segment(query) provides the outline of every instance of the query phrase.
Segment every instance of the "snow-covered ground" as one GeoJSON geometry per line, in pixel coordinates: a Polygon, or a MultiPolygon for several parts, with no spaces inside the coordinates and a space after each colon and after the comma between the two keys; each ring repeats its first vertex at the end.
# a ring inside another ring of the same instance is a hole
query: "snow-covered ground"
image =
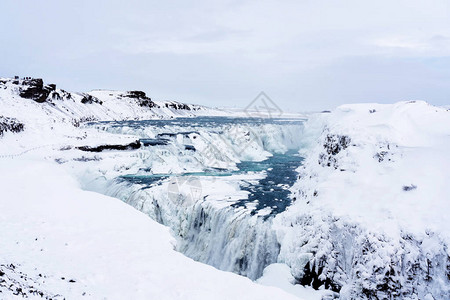
{"type": "MultiPolygon", "coordinates": [[[[18,297],[64,299],[285,299],[296,298],[277,288],[265,287],[233,273],[220,271],[210,266],[196,262],[174,250],[176,243],[168,229],[120,200],[82,189],[76,175],[87,171],[92,164],[97,162],[94,154],[77,150],[76,146],[94,146],[102,144],[127,144],[137,140],[135,135],[119,135],[81,126],[73,120],[101,119],[114,120],[159,117],[165,118],[194,115],[184,109],[156,111],[141,110],[129,99],[122,103],[117,99],[105,99],[97,92],[92,93],[103,99],[102,105],[94,103],[83,104],[80,97],[72,93],[71,99],[62,99],[41,103],[18,96],[18,87],[10,81],[4,83],[0,92],[1,110],[6,129],[0,137],[0,237],[0,299],[10,299],[18,297]],[[10,125],[17,121],[24,125],[22,131],[12,132],[10,125]],[[64,164],[64,160],[73,158],[78,165],[64,164]]],[[[118,151],[107,151],[106,157],[111,157],[109,164],[97,165],[96,170],[120,174],[120,165],[136,164],[133,151],[121,151],[126,155],[115,155],[118,151]]],[[[213,110],[201,108],[211,115],[213,110]]]]}
{"type": "Polygon", "coordinates": [[[276,289],[259,285],[244,277],[215,269],[207,265],[195,262],[174,250],[174,241],[167,228],[157,223],[119,200],[96,193],[81,190],[78,183],[66,172],[56,164],[30,158],[2,160],[0,178],[0,233],[0,299],[9,299],[26,295],[30,298],[41,299],[40,293],[53,299],[253,299],[294,299],[295,297],[276,289]]]}
{"type": "Polygon", "coordinates": [[[56,89],[59,95],[41,103],[18,96],[22,87],[10,80],[1,79],[0,85],[0,121],[4,126],[0,135],[0,233],[0,290],[7,299],[22,291],[69,299],[84,297],[95,299],[153,298],[168,299],[290,299],[288,294],[274,288],[265,288],[245,278],[195,262],[174,250],[179,250],[198,260],[255,278],[263,273],[261,267],[271,263],[257,281],[264,285],[276,286],[303,299],[339,298],[344,299],[450,299],[449,209],[450,157],[450,111],[422,102],[403,102],[390,105],[368,104],[342,106],[331,112],[311,115],[303,127],[286,124],[266,124],[249,126],[239,122],[207,128],[183,125],[137,126],[125,122],[84,124],[90,120],[117,120],[167,119],[200,115],[243,116],[242,112],[218,110],[172,102],[149,102],[147,97],[135,98],[126,92],[96,91],[87,94],[66,92],[56,89]],[[300,147],[305,158],[297,182],[291,187],[293,203],[288,210],[266,220],[261,216],[271,211],[261,211],[256,215],[249,214],[250,209],[234,208],[230,204],[247,196],[238,183],[243,181],[256,182],[265,176],[264,172],[233,175],[220,180],[202,176],[199,202],[177,203],[170,199],[170,179],[148,189],[115,181],[120,176],[131,174],[158,174],[200,172],[216,167],[234,170],[240,161],[262,161],[273,154],[300,147]],[[106,145],[130,145],[142,138],[168,140],[167,144],[120,151],[86,152],[78,147],[106,145]],[[86,190],[96,191],[117,197],[112,198],[86,190]],[[170,226],[171,230],[158,224],[154,220],[170,226]],[[319,288],[319,292],[298,283],[319,288]]]}
{"type": "Polygon", "coordinates": [[[96,90],[86,93],[68,92],[62,89],[50,87],[44,83],[35,79],[29,80],[0,78],[0,96],[2,107],[1,113],[10,117],[15,117],[24,122],[30,121],[35,124],[44,121],[60,122],[76,124],[88,120],[92,121],[97,120],[124,120],[157,119],[200,116],[205,115],[239,115],[239,113],[190,104],[186,104],[173,101],[153,101],[140,91],[130,92],[96,90]],[[20,97],[28,90],[32,90],[31,98],[20,97]]]}
{"type": "Polygon", "coordinates": [[[320,114],[313,117],[305,124],[305,138],[311,140],[305,150],[305,162],[299,170],[299,179],[292,189],[296,200],[286,213],[278,215],[274,222],[277,227],[281,250],[278,260],[288,264],[294,277],[305,284],[322,285],[336,289],[342,288],[341,295],[342,299],[365,298],[445,299],[450,299],[450,253],[448,248],[450,240],[450,111],[419,101],[398,103],[390,105],[366,104],[341,106],[329,114],[320,114]]]}

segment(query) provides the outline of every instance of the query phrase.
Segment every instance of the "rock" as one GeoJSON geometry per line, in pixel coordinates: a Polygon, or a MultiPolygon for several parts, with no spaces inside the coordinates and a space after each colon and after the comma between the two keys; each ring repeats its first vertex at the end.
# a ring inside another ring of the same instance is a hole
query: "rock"
{"type": "Polygon", "coordinates": [[[145,92],[141,91],[128,91],[125,97],[131,98],[136,100],[139,106],[143,107],[154,108],[152,107],[157,107],[156,103],[155,103],[150,99],[152,98],[147,97],[145,92]]]}
{"type": "Polygon", "coordinates": [[[44,86],[43,80],[39,78],[37,79],[31,78],[33,79],[29,79],[23,80],[22,84],[25,88],[21,89],[20,94],[19,94],[22,98],[31,99],[39,103],[44,103],[52,90],[52,87],[48,86],[44,86]]]}
{"type": "Polygon", "coordinates": [[[124,145],[102,145],[95,147],[85,146],[75,147],[78,149],[83,151],[92,152],[101,152],[105,150],[131,150],[138,149],[142,146],[138,139],[137,141],[124,145]]]}
{"type": "Polygon", "coordinates": [[[6,117],[0,116],[0,136],[1,136],[6,132],[10,131],[11,132],[16,133],[20,132],[24,130],[24,124],[18,121],[17,119],[13,118],[6,117]]]}
{"type": "Polygon", "coordinates": [[[89,104],[96,103],[102,105],[103,103],[102,101],[95,97],[89,94],[83,94],[83,99],[82,97],[81,103],[85,104],[89,104]]]}
{"type": "Polygon", "coordinates": [[[341,152],[341,151],[346,149],[350,144],[351,140],[348,136],[340,135],[328,134],[325,139],[323,146],[325,151],[319,155],[319,159],[318,161],[319,165],[330,167],[334,167],[336,170],[339,166],[338,161],[335,156],[341,152]]]}
{"type": "Polygon", "coordinates": [[[147,97],[145,92],[141,91],[128,91],[127,97],[131,98],[142,99],[151,99],[147,97]]]}
{"type": "Polygon", "coordinates": [[[187,104],[175,102],[167,102],[166,104],[165,102],[165,107],[168,108],[173,108],[179,110],[191,110],[191,108],[187,104]]]}

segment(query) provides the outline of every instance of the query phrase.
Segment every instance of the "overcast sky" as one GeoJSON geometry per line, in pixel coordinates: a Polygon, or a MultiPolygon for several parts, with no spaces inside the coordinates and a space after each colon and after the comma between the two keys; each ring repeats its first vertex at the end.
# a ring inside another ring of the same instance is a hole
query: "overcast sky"
{"type": "Polygon", "coordinates": [[[422,99],[437,105],[450,104],[450,0],[426,0],[327,1],[319,0],[275,1],[90,1],[0,0],[0,77],[23,76],[43,77],[46,82],[54,82],[61,88],[73,91],[88,91],[92,89],[143,90],[156,100],[174,100],[216,106],[230,106],[245,107],[262,90],[284,110],[306,111],[328,109],[344,103],[367,102],[389,103],[404,100],[422,99]]]}

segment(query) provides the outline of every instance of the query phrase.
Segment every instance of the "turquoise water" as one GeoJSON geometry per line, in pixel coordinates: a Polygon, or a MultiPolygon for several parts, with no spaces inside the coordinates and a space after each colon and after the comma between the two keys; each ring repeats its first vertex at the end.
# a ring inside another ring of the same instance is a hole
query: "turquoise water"
{"type": "Polygon", "coordinates": [[[241,185],[242,189],[250,192],[248,199],[238,201],[234,206],[242,206],[248,203],[257,201],[257,205],[253,213],[255,213],[259,210],[268,207],[272,208],[271,215],[279,213],[283,211],[289,206],[291,202],[288,188],[293,185],[297,177],[296,169],[301,165],[303,158],[299,155],[297,151],[289,151],[284,154],[275,154],[268,159],[262,162],[243,162],[237,165],[242,171],[249,170],[247,171],[266,170],[267,176],[256,184],[245,185],[241,185]]]}
{"type": "MultiPolygon", "coordinates": [[[[295,124],[301,124],[304,120],[300,119],[282,118],[274,118],[270,119],[264,118],[241,118],[219,117],[196,117],[194,118],[177,118],[165,120],[146,120],[136,121],[132,120],[124,121],[105,121],[88,123],[88,125],[99,124],[109,125],[107,127],[122,127],[126,126],[137,129],[151,126],[160,127],[180,126],[183,127],[193,127],[214,128],[223,125],[240,123],[238,124],[274,124],[278,125],[295,124]]],[[[191,133],[192,131],[180,132],[178,133],[191,133]]]]}
{"type": "Polygon", "coordinates": [[[180,174],[160,174],[138,175],[130,175],[120,176],[121,180],[124,180],[133,184],[139,184],[147,188],[154,184],[158,184],[167,178],[177,176],[205,176],[224,177],[239,174],[243,174],[266,171],[266,177],[262,179],[256,184],[252,184],[245,182],[241,182],[241,189],[249,192],[248,199],[237,200],[233,207],[245,206],[256,201],[256,208],[252,211],[252,215],[260,210],[269,207],[273,210],[269,215],[274,215],[283,211],[289,206],[291,202],[288,188],[295,182],[297,175],[296,169],[301,165],[303,158],[295,151],[288,151],[287,153],[281,154],[275,154],[271,157],[261,162],[245,161],[237,164],[238,170],[229,171],[223,170],[200,172],[191,172],[180,174]]]}
{"type": "MultiPolygon", "coordinates": [[[[145,188],[149,188],[153,185],[158,184],[170,177],[179,176],[203,176],[226,177],[238,174],[265,172],[266,177],[255,184],[245,181],[240,182],[241,189],[249,192],[248,199],[237,200],[233,207],[248,206],[252,203],[251,207],[255,207],[251,213],[256,213],[260,210],[268,207],[272,209],[270,216],[284,211],[291,203],[288,188],[295,182],[297,175],[296,169],[301,165],[303,158],[299,155],[297,150],[291,150],[283,154],[277,153],[265,160],[260,162],[250,161],[244,161],[237,164],[237,170],[219,169],[208,169],[201,172],[189,172],[181,174],[150,174],[151,170],[141,169],[143,174],[131,174],[118,177],[120,181],[125,181],[131,184],[138,184],[145,188]]],[[[280,125],[295,124],[301,124],[304,120],[294,119],[270,119],[213,117],[199,117],[195,118],[181,118],[165,120],[124,121],[98,122],[109,127],[127,127],[137,129],[141,129],[150,127],[167,128],[169,132],[158,134],[155,139],[142,138],[140,142],[146,146],[158,146],[163,147],[171,143],[171,138],[177,134],[186,134],[191,133],[200,128],[209,128],[213,130],[225,124],[276,124],[280,125]]]]}

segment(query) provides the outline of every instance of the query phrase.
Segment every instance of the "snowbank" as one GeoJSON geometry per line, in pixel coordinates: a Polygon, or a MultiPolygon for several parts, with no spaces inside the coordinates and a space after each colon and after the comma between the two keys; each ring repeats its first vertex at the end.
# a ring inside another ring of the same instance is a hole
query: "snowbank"
{"type": "Polygon", "coordinates": [[[173,101],[153,101],[142,92],[136,91],[122,92],[118,91],[96,90],[88,93],[70,92],[57,88],[54,84],[45,85],[41,79],[18,79],[0,78],[0,98],[1,108],[0,115],[7,117],[12,117],[33,125],[41,124],[49,127],[53,123],[65,123],[77,126],[81,123],[88,121],[159,119],[181,117],[191,117],[201,115],[232,115],[231,112],[190,104],[186,104],[173,101]]]}
{"type": "MultiPolygon", "coordinates": [[[[132,132],[117,134],[82,125],[86,121],[188,117],[202,114],[213,115],[227,114],[212,109],[172,102],[152,102],[137,92],[141,99],[125,96],[123,92],[98,91],[87,94],[69,93],[38,81],[25,84],[8,79],[0,79],[0,114],[5,125],[0,141],[0,237],[0,299],[8,299],[18,297],[64,299],[253,299],[289,299],[293,297],[276,288],[265,288],[233,273],[223,272],[210,266],[195,262],[175,250],[176,242],[172,239],[168,228],[158,224],[145,215],[117,199],[81,190],[93,179],[111,179],[126,172],[136,172],[147,163],[152,162],[151,167],[164,173],[189,169],[194,172],[206,162],[199,156],[199,162],[192,158],[192,151],[186,148],[186,138],[177,137],[167,149],[146,148],[117,151],[106,151],[98,153],[82,151],[88,149],[99,149],[131,145],[142,136],[132,132]],[[83,185],[73,180],[76,175],[83,185]],[[30,87],[27,94],[23,94],[23,89],[30,87]],[[24,124],[20,131],[16,124],[24,124]]],[[[261,147],[259,140],[243,154],[262,159],[270,154],[261,147]]],[[[229,164],[238,161],[237,154],[226,146],[223,163],[229,164]]],[[[264,142],[269,147],[283,147],[277,140],[268,136],[264,142]]],[[[203,149],[200,139],[195,143],[193,135],[189,144],[197,149],[203,149]]],[[[227,186],[232,193],[243,194],[232,184],[227,186]]],[[[218,135],[206,134],[212,139],[218,135]]],[[[159,133],[166,133],[163,127],[159,133]]]]}
{"type": "Polygon", "coordinates": [[[41,294],[57,299],[236,299],[294,299],[294,297],[277,289],[258,285],[243,277],[230,273],[219,271],[211,267],[194,261],[173,250],[174,245],[168,229],[117,199],[81,190],[76,182],[57,165],[34,160],[2,160],[0,179],[0,212],[0,275],[0,298],[7,299],[25,294],[31,298],[41,299],[41,294]]]}
{"type": "Polygon", "coordinates": [[[448,184],[450,180],[450,111],[419,101],[385,105],[373,104],[345,105],[328,114],[319,114],[311,118],[305,125],[305,132],[310,144],[305,150],[306,159],[299,171],[299,179],[292,189],[295,202],[288,210],[275,218],[281,249],[278,261],[287,263],[298,282],[318,287],[322,285],[337,291],[343,287],[349,297],[372,298],[394,297],[414,299],[423,299],[431,295],[436,299],[450,299],[450,253],[448,247],[450,240],[450,189],[448,184]]]}

